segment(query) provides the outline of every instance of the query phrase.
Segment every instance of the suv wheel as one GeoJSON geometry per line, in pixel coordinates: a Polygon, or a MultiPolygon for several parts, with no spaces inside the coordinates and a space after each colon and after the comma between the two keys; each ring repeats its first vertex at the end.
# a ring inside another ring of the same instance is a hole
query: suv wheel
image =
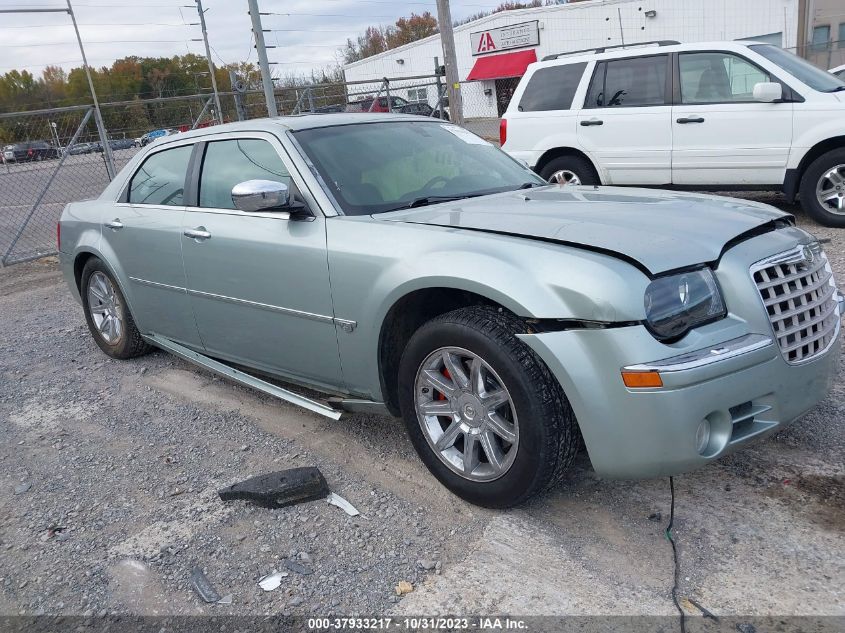
{"type": "Polygon", "coordinates": [[[806,170],[802,178],[800,188],[800,198],[802,207],[813,219],[826,226],[845,228],[845,147],[827,152],[814,161],[806,170]]]}
{"type": "Polygon", "coordinates": [[[92,258],[86,264],[83,270],[81,281],[81,296],[87,324],[95,341],[102,351],[112,358],[127,359],[139,356],[148,352],[151,348],[142,338],[135,324],[124,297],[112,275],[100,259],[92,258]]]}
{"type": "Polygon", "coordinates": [[[591,163],[580,156],[561,156],[550,161],[540,171],[541,177],[548,182],[564,185],[599,185],[600,181],[591,163]]]}
{"type": "Polygon", "coordinates": [[[517,505],[558,481],[579,448],[579,433],[574,415],[559,384],[542,361],[515,335],[525,331],[524,324],[514,316],[489,307],[468,307],[437,317],[420,328],[411,338],[402,356],[399,375],[400,405],[408,433],[420,457],[429,469],[447,488],[468,501],[483,506],[501,508],[517,505]]]}

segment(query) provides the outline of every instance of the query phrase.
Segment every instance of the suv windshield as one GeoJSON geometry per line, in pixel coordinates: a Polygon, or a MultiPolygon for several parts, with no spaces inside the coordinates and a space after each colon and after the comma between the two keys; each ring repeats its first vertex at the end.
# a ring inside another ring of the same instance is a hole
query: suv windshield
{"type": "Polygon", "coordinates": [[[777,65],[811,88],[823,92],[833,92],[845,89],[845,82],[832,74],[817,68],[805,60],[793,54],[773,45],[751,45],[749,48],[777,65]]]}
{"type": "Polygon", "coordinates": [[[410,207],[545,184],[541,178],[494,146],[460,127],[438,122],[395,121],[345,125],[306,129],[294,132],[295,137],[346,214],[357,215],[380,213],[410,207]]]}

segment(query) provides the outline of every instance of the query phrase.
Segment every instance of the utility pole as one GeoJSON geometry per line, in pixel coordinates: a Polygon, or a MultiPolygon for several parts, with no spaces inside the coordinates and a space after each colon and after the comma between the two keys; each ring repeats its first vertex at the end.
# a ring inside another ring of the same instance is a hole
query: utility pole
{"type": "Polygon", "coordinates": [[[259,62],[268,113],[269,117],[277,117],[278,113],[274,93],[274,88],[265,46],[263,32],[260,15],[258,7],[258,0],[248,0],[253,32],[258,55],[259,62]]]}
{"type": "Polygon", "coordinates": [[[211,80],[214,96],[217,113],[217,117],[220,123],[223,123],[223,115],[218,90],[215,73],[214,65],[212,60],[208,38],[204,13],[202,6],[202,0],[195,0],[199,16],[202,33],[211,80]]]}
{"type": "Polygon", "coordinates": [[[449,0],[437,0],[438,22],[445,65],[447,88],[449,97],[450,115],[450,120],[459,125],[464,123],[462,101],[457,64],[453,27],[449,4],[449,0]]]}
{"type": "Polygon", "coordinates": [[[79,45],[84,67],[93,101],[95,121],[103,148],[103,153],[106,166],[106,170],[110,180],[115,177],[115,173],[113,157],[106,130],[102,117],[95,89],[76,20],[71,4],[71,0],[67,0],[67,11],[71,17],[79,45]]]}

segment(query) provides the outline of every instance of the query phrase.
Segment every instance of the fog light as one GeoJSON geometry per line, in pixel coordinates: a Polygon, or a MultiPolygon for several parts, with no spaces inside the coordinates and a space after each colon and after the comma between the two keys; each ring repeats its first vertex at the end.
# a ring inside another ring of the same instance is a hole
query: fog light
{"type": "Polygon", "coordinates": [[[710,442],[711,430],[711,424],[709,420],[705,418],[699,425],[695,437],[696,449],[699,454],[703,454],[707,449],[710,442]]]}

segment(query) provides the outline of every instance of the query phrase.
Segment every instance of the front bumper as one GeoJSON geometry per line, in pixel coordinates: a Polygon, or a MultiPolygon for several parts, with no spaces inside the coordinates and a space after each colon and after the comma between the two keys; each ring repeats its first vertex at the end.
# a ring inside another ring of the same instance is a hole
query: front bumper
{"type": "Polygon", "coordinates": [[[673,475],[694,470],[782,428],[797,419],[826,397],[839,366],[842,332],[825,353],[801,365],[788,365],[776,344],[762,344],[772,333],[751,336],[747,352],[728,354],[717,362],[676,364],[675,370],[665,373],[663,388],[629,389],[623,384],[619,369],[638,364],[642,359],[666,357],[665,348],[640,325],[602,330],[576,330],[519,336],[543,359],[563,387],[577,417],[593,467],[600,476],[616,478],[641,478],[673,475]],[[710,439],[703,451],[697,446],[696,433],[705,418],[710,424],[710,439]]]}

